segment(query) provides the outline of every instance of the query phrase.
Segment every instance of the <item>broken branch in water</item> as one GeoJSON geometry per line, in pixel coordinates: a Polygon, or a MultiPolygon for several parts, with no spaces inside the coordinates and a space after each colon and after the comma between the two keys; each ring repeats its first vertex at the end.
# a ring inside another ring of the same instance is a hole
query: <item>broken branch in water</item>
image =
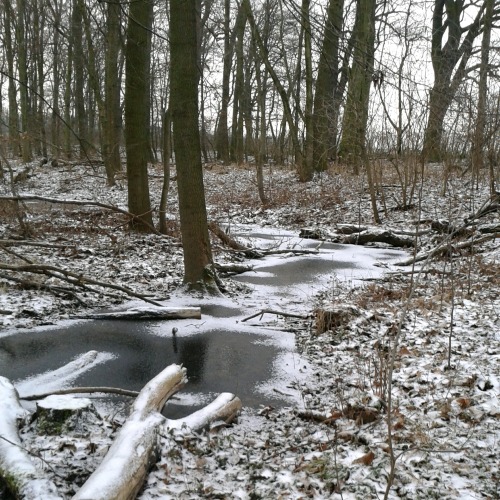
{"type": "Polygon", "coordinates": [[[307,315],[303,315],[292,313],[290,313],[268,309],[264,309],[260,311],[241,320],[241,322],[244,322],[254,318],[261,315],[261,319],[264,314],[270,314],[279,315],[285,317],[291,317],[301,319],[307,319],[311,316],[307,315]]]}
{"type": "Polygon", "coordinates": [[[71,388],[56,390],[40,394],[25,396],[21,397],[22,400],[31,401],[42,399],[49,396],[56,395],[81,394],[90,394],[95,393],[114,394],[123,396],[134,397],[138,397],[139,392],[135,391],[127,390],[119,388],[107,387],[78,387],[76,388],[71,388]]]}

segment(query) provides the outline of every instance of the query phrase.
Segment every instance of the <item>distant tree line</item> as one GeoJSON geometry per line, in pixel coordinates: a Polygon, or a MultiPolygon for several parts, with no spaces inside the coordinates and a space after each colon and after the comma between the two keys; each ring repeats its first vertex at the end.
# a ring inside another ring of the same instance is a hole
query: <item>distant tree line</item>
{"type": "MultiPolygon", "coordinates": [[[[225,164],[255,162],[260,197],[264,203],[263,168],[269,161],[295,166],[300,181],[307,181],[335,160],[350,166],[355,174],[370,169],[369,157],[375,155],[417,155],[421,163],[443,161],[450,157],[468,160],[476,177],[488,166],[492,185],[498,168],[500,143],[500,90],[498,76],[500,4],[494,0],[402,0],[202,0],[133,0],[3,0],[0,6],[0,106],[3,153],[29,161],[35,156],[81,160],[102,159],[108,184],[112,186],[126,156],[130,212],[136,215],[136,228],[148,229],[153,223],[149,197],[147,163],[162,160],[167,166],[173,150],[180,180],[181,216],[186,226],[197,215],[206,218],[204,203],[194,208],[188,197],[203,196],[202,161],[219,161],[225,164]]],[[[196,237],[206,246],[206,227],[196,237]]],[[[212,260],[209,251],[199,265],[203,267],[212,260]]]]}

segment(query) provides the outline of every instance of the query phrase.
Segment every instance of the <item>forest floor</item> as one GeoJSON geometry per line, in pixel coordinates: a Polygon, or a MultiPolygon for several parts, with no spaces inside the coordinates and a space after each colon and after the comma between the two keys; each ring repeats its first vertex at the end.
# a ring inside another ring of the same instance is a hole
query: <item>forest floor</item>
{"type": "MultiPolygon", "coordinates": [[[[378,200],[383,229],[416,240],[419,255],[439,247],[443,250],[414,265],[407,265],[361,286],[335,280],[306,304],[310,314],[319,313],[312,331],[310,321],[272,317],[272,326],[295,331],[297,348],[311,365],[315,375],[301,385],[302,407],[243,409],[236,425],[200,435],[184,430],[162,438],[163,453],[138,498],[383,498],[388,483],[391,456],[396,459],[390,498],[491,499],[500,497],[500,253],[498,242],[499,206],[486,214],[481,213],[490,200],[487,184],[472,185],[468,174],[444,180],[440,165],[427,166],[423,181],[417,184],[407,209],[402,209],[404,191],[393,166],[378,165],[378,200]],[[325,311],[340,308],[346,312],[329,325],[325,311]],[[392,383],[389,402],[388,385],[392,368],[392,383]]],[[[169,200],[169,236],[130,233],[125,215],[94,206],[64,205],[37,200],[21,206],[23,233],[17,212],[10,203],[0,200],[0,264],[48,264],[161,299],[178,290],[183,281],[176,185],[173,180],[169,200]],[[43,243],[49,246],[27,245],[26,230],[32,243],[43,243]]],[[[312,182],[300,184],[289,168],[265,168],[266,207],[259,202],[253,167],[213,167],[204,169],[209,218],[229,233],[236,223],[300,230],[305,227],[320,230],[325,238],[342,241],[343,224],[374,227],[366,179],[338,169],[317,176],[312,182]]],[[[84,290],[42,275],[17,274],[4,269],[0,275],[0,322],[4,333],[56,323],[77,313],[120,304],[131,298],[118,290],[96,286],[84,290]]],[[[15,164],[13,174],[21,174],[13,185],[16,192],[66,200],[91,200],[126,208],[126,181],[120,179],[114,188],[107,188],[102,170],[88,166],[27,167],[15,164]]],[[[28,449],[42,451],[61,490],[69,497],[102,454],[114,433],[112,421],[92,435],[94,453],[89,453],[89,440],[67,435],[57,445],[52,438],[35,437],[27,425],[21,432],[28,449]]],[[[222,263],[233,262],[241,257],[213,237],[214,259],[222,263]]],[[[151,204],[158,206],[161,187],[161,168],[151,167],[151,204]]],[[[229,278],[223,280],[229,296],[244,293],[242,286],[229,278]]],[[[0,195],[12,195],[12,186],[6,179],[0,183],[0,195]]]]}

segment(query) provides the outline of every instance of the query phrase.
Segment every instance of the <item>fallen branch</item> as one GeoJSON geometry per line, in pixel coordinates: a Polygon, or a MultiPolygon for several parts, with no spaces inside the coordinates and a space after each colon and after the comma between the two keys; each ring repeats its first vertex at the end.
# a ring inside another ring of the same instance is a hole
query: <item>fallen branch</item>
{"type": "MultiPolygon", "coordinates": [[[[446,252],[450,249],[450,245],[447,241],[442,243],[429,252],[422,253],[403,261],[395,263],[396,266],[406,266],[429,259],[442,253],[446,252]]],[[[488,234],[479,238],[465,241],[459,244],[455,244],[451,246],[451,250],[462,250],[473,247],[487,241],[498,238],[500,237],[500,233],[495,233],[491,234],[488,234]]]]}
{"type": "Polygon", "coordinates": [[[147,226],[151,232],[165,238],[172,238],[164,235],[153,226],[145,222],[137,216],[127,211],[116,206],[96,201],[88,200],[64,200],[36,195],[20,195],[16,196],[0,196],[0,200],[16,202],[23,201],[39,201],[54,204],[62,204],[80,206],[95,206],[125,215],[133,221],[139,221],[142,225],[147,226]]]}
{"type": "Polygon", "coordinates": [[[123,320],[140,320],[163,319],[201,319],[201,311],[200,307],[175,308],[176,307],[163,307],[161,306],[156,308],[140,307],[133,308],[123,311],[99,313],[92,313],[74,316],[72,316],[72,319],[89,319],[110,320],[114,320],[118,319],[123,320]]]}
{"type": "MultiPolygon", "coordinates": [[[[86,305],[85,301],[84,301],[72,290],[66,287],[59,286],[49,285],[45,283],[40,283],[24,279],[9,275],[5,273],[0,273],[0,278],[20,284],[24,289],[46,290],[55,295],[67,295],[73,298],[81,304],[86,305]]],[[[112,297],[117,297],[117,294],[108,294],[114,296],[112,297]]]]}
{"type": "Polygon", "coordinates": [[[135,297],[162,308],[162,304],[134,291],[127,287],[99,281],[81,274],[51,265],[32,264],[14,265],[0,262],[0,269],[10,271],[24,273],[22,272],[44,275],[62,280],[95,293],[98,293],[87,284],[108,288],[122,292],[130,296],[135,297]]]}
{"type": "Polygon", "coordinates": [[[264,314],[270,314],[279,315],[285,317],[290,317],[302,319],[307,319],[310,317],[307,315],[303,315],[291,313],[287,313],[282,311],[277,311],[269,309],[264,309],[259,312],[249,316],[241,320],[241,322],[244,322],[254,318],[258,316],[261,316],[260,320],[264,314]]]}
{"type": "Polygon", "coordinates": [[[253,271],[253,265],[233,264],[223,264],[215,263],[214,265],[218,273],[224,274],[226,276],[241,274],[245,272],[253,271]]]}
{"type": "Polygon", "coordinates": [[[16,383],[16,388],[22,399],[24,399],[24,395],[29,394],[33,387],[43,386],[48,391],[58,391],[63,386],[94,367],[98,364],[105,362],[113,357],[111,354],[93,350],[80,355],[75,359],[55,370],[50,372],[41,374],[16,383]]]}
{"type": "Polygon", "coordinates": [[[385,243],[397,247],[413,247],[415,243],[414,239],[400,236],[388,230],[373,230],[373,229],[349,235],[342,239],[342,242],[348,244],[364,245],[368,243],[385,243]]]}
{"type": "Polygon", "coordinates": [[[211,231],[226,245],[235,250],[246,252],[252,250],[252,249],[238,242],[229,236],[219,225],[214,222],[209,222],[208,226],[211,231]]]}
{"type": "Polygon", "coordinates": [[[22,400],[31,401],[42,399],[49,396],[56,395],[81,394],[90,394],[95,393],[114,394],[124,396],[133,397],[137,397],[139,394],[139,392],[119,388],[107,387],[79,387],[75,388],[72,388],[56,390],[44,393],[25,396],[21,397],[22,400]]]}
{"type": "Polygon", "coordinates": [[[0,239],[0,246],[30,246],[46,248],[69,249],[76,248],[76,245],[66,245],[27,240],[23,239],[22,240],[10,239],[0,239]]]}
{"type": "Polygon", "coordinates": [[[231,393],[222,393],[211,403],[205,407],[183,418],[174,420],[167,420],[164,426],[167,430],[176,428],[177,429],[186,426],[196,431],[204,428],[213,421],[221,420],[230,424],[241,410],[241,401],[231,393]]]}

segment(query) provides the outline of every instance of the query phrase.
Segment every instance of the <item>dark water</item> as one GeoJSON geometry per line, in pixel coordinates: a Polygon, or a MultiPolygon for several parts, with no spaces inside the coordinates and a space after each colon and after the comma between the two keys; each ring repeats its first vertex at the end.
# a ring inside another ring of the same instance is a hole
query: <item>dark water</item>
{"type": "MultiPolygon", "coordinates": [[[[186,367],[189,381],[184,391],[201,395],[216,395],[221,392],[231,392],[239,396],[245,406],[276,405],[286,404],[278,395],[266,396],[256,390],[257,386],[273,378],[273,363],[281,353],[280,348],[270,340],[269,334],[255,326],[233,331],[223,317],[235,322],[244,315],[256,312],[215,304],[207,304],[202,307],[202,317],[211,317],[210,328],[200,323],[199,329],[187,335],[180,331],[175,337],[169,333],[176,321],[83,321],[47,329],[22,332],[0,338],[0,374],[15,382],[31,376],[54,370],[72,361],[75,357],[91,350],[114,353],[115,358],[88,370],[73,382],[73,386],[109,386],[138,391],[151,379],[171,363],[181,364],[186,367]],[[215,326],[219,317],[221,327],[215,326]]],[[[375,258],[371,254],[375,251],[326,243],[321,246],[322,257],[307,255],[270,261],[260,260],[256,270],[266,272],[263,276],[250,272],[234,278],[251,285],[266,285],[271,296],[258,298],[274,303],[284,296],[293,297],[295,288],[305,283],[314,283],[320,275],[330,275],[347,271],[355,274],[370,273],[370,264],[364,263],[360,270],[357,262],[370,255],[371,260],[385,261],[401,256],[401,252],[378,250],[375,258]]],[[[184,407],[171,402],[164,412],[173,419],[186,414],[204,405],[184,407]]],[[[300,240],[300,248],[317,248],[318,241],[300,240]]],[[[281,239],[265,235],[257,235],[264,239],[281,239]]],[[[282,336],[288,335],[293,340],[292,333],[278,332],[282,336]]]]}
{"type": "MultiPolygon", "coordinates": [[[[116,357],[87,371],[75,380],[73,386],[107,386],[135,390],[139,390],[152,378],[172,363],[181,364],[186,367],[189,381],[184,390],[195,393],[210,393],[231,392],[239,396],[244,405],[257,407],[261,404],[284,404],[277,398],[267,398],[255,393],[256,385],[270,379],[273,359],[279,354],[278,348],[263,342],[267,338],[263,335],[241,333],[235,334],[227,330],[210,330],[187,336],[180,335],[161,337],[154,334],[155,322],[113,321],[84,321],[62,328],[22,333],[0,339],[0,374],[14,381],[55,369],[69,362],[79,355],[92,350],[112,352],[116,357]]],[[[176,406],[174,400],[165,411],[173,418],[203,406],[191,406],[189,410],[176,406]]]]}

